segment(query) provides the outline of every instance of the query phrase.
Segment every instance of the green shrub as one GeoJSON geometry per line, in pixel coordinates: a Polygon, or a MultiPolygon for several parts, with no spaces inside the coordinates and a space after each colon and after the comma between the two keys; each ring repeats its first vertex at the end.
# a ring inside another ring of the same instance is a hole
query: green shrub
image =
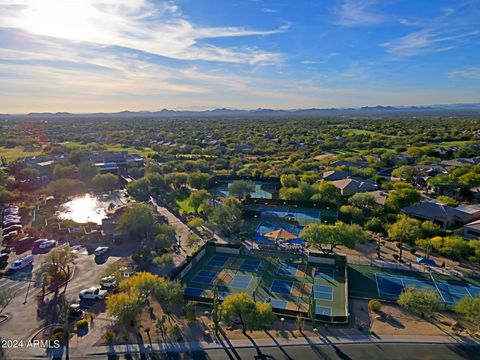
{"type": "Polygon", "coordinates": [[[58,332],[54,333],[50,336],[50,340],[53,342],[58,340],[59,342],[63,341],[65,337],[65,334],[62,329],[62,332],[58,332]]]}
{"type": "Polygon", "coordinates": [[[81,319],[76,322],[76,326],[77,330],[79,330],[84,328],[88,326],[88,321],[85,319],[81,319]]]}
{"type": "Polygon", "coordinates": [[[53,334],[62,333],[64,332],[64,328],[62,327],[56,327],[55,329],[54,327],[53,334]]]}
{"type": "Polygon", "coordinates": [[[373,299],[368,302],[368,307],[371,311],[375,311],[376,312],[380,311],[382,307],[382,303],[378,300],[377,299],[373,299]]]}

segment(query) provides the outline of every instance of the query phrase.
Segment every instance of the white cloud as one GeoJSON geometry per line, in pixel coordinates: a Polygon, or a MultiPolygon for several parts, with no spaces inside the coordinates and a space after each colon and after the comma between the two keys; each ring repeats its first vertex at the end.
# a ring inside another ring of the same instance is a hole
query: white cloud
{"type": "Polygon", "coordinates": [[[339,25],[352,27],[357,26],[365,26],[378,25],[383,23],[387,20],[385,15],[375,11],[371,8],[376,4],[377,0],[343,0],[336,10],[339,25]]]}
{"type": "Polygon", "coordinates": [[[278,54],[251,48],[241,48],[235,49],[221,48],[198,42],[200,40],[214,38],[254,36],[266,36],[288,31],[288,24],[272,30],[249,29],[242,27],[201,27],[195,25],[183,17],[178,7],[169,2],[154,3],[147,0],[23,0],[6,0],[0,4],[0,26],[20,29],[36,35],[53,37],[73,41],[126,47],[158,55],[181,60],[201,60],[242,63],[255,65],[262,62],[269,63],[281,61],[282,57],[278,54]]]}
{"type": "Polygon", "coordinates": [[[410,33],[402,37],[393,40],[389,42],[382,43],[381,46],[385,48],[387,52],[397,57],[405,57],[419,55],[427,53],[445,51],[455,48],[470,38],[480,35],[480,30],[467,31],[461,32],[455,29],[444,28],[440,30],[434,29],[424,29],[410,33]]]}
{"type": "Polygon", "coordinates": [[[463,69],[450,72],[448,75],[451,78],[464,78],[476,80],[480,80],[480,66],[478,67],[473,67],[465,68],[463,69]]]}
{"type": "Polygon", "coordinates": [[[277,10],[276,10],[269,8],[261,8],[261,12],[268,13],[277,13],[277,10]]]}
{"type": "Polygon", "coordinates": [[[395,58],[400,58],[413,56],[436,52],[447,51],[458,47],[468,42],[473,38],[477,37],[480,33],[478,26],[479,9],[472,2],[459,2],[458,8],[443,8],[438,16],[429,18],[417,19],[399,19],[400,24],[417,29],[401,37],[379,44],[390,54],[395,58]]]}

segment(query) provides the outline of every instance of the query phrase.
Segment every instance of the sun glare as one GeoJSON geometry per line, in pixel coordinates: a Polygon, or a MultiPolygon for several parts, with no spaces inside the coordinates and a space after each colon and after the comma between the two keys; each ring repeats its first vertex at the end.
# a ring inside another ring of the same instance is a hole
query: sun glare
{"type": "Polygon", "coordinates": [[[87,38],[91,32],[93,27],[93,21],[95,14],[95,10],[87,0],[43,0],[41,1],[32,1],[24,13],[24,20],[31,32],[44,35],[75,40],[87,38]]]}

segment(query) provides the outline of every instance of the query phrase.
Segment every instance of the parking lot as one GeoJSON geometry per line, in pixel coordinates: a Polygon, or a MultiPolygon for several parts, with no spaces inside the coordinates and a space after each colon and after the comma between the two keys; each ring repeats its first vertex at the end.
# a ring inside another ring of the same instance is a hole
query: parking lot
{"type": "MultiPolygon", "coordinates": [[[[37,317],[37,305],[36,296],[41,290],[41,284],[34,281],[36,272],[47,252],[33,253],[34,261],[33,265],[0,279],[0,289],[5,288],[14,289],[15,297],[3,312],[10,317],[0,328],[0,337],[12,339],[27,339],[43,325],[43,320],[37,317]]],[[[77,255],[73,277],[69,283],[65,295],[68,302],[79,302],[78,294],[82,290],[94,286],[99,286],[99,281],[102,273],[108,265],[132,253],[135,249],[130,246],[119,246],[111,250],[103,256],[97,257],[93,254],[93,248],[88,250],[84,247],[77,246],[72,249],[77,255]]],[[[99,315],[104,312],[104,301],[85,300],[80,302],[82,309],[90,311],[99,315]]],[[[19,256],[24,256],[31,251],[18,255],[13,255],[13,260],[19,256]]]]}

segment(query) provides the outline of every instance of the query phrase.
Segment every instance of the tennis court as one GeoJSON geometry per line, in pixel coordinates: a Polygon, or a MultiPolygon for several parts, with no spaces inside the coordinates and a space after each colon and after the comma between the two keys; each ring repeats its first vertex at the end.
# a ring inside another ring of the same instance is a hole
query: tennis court
{"type": "MultiPolygon", "coordinates": [[[[276,184],[267,182],[255,181],[251,181],[254,186],[254,190],[248,194],[253,198],[270,199],[278,197],[278,192],[276,189],[276,184]]],[[[223,181],[218,181],[217,185],[209,191],[215,196],[219,196],[224,197],[231,196],[230,189],[234,181],[235,180],[227,180],[223,181]]]]}
{"type": "Polygon", "coordinates": [[[206,246],[207,252],[182,275],[181,280],[186,286],[184,292],[185,298],[189,300],[211,303],[216,291],[220,300],[232,294],[246,293],[257,301],[269,303],[278,314],[295,317],[299,314],[305,318],[309,317],[312,300],[316,309],[319,320],[334,322],[345,322],[348,318],[345,282],[345,262],[334,265],[319,264],[309,264],[304,260],[291,258],[287,261],[279,258],[286,255],[270,249],[267,255],[255,256],[248,254],[234,254],[223,252],[220,247],[212,246],[206,246]],[[337,265],[337,274],[334,270],[337,265]],[[341,272],[342,265],[344,270],[341,272]]]}
{"type": "Polygon", "coordinates": [[[208,271],[204,270],[202,270],[197,273],[197,274],[192,280],[192,282],[207,284],[212,284],[217,274],[217,272],[208,271]]]}
{"type": "Polygon", "coordinates": [[[335,279],[334,278],[335,269],[331,267],[319,267],[315,268],[315,278],[318,279],[323,278],[331,281],[335,279]]]}
{"type": "Polygon", "coordinates": [[[226,256],[217,256],[219,255],[212,257],[210,261],[209,261],[207,265],[211,267],[223,267],[228,259],[228,257],[226,256]]]}
{"type": "Polygon", "coordinates": [[[436,280],[437,287],[440,294],[445,303],[449,305],[455,304],[467,295],[474,298],[480,294],[480,287],[465,282],[461,282],[453,280],[436,280]]]}
{"type": "Polygon", "coordinates": [[[318,315],[324,315],[331,316],[332,314],[332,309],[331,307],[321,306],[316,306],[315,309],[315,313],[318,315]]]}
{"type": "Polygon", "coordinates": [[[274,279],[272,283],[270,290],[273,293],[284,294],[288,295],[290,294],[293,287],[293,281],[288,280],[274,279]]]}
{"type": "Polygon", "coordinates": [[[245,259],[240,267],[240,270],[244,270],[251,271],[255,272],[258,271],[261,265],[261,260],[257,259],[245,259]]]}
{"type": "Polygon", "coordinates": [[[261,214],[262,218],[274,218],[281,219],[287,221],[295,221],[302,225],[303,224],[314,222],[320,222],[321,218],[319,210],[312,209],[306,208],[288,207],[274,206],[258,206],[257,209],[261,214]]]}
{"type": "Polygon", "coordinates": [[[237,288],[238,289],[246,289],[250,286],[249,285],[253,278],[251,275],[240,275],[236,274],[233,278],[229,284],[229,287],[237,288]]]}
{"type": "Polygon", "coordinates": [[[314,298],[322,300],[333,301],[333,286],[321,285],[315,284],[317,285],[313,285],[314,294],[314,298]]]}
{"type": "Polygon", "coordinates": [[[277,271],[277,275],[284,276],[296,276],[298,269],[298,265],[294,264],[295,265],[283,263],[281,263],[277,271]]]}
{"type": "Polygon", "coordinates": [[[431,280],[426,279],[422,279],[404,276],[398,276],[379,273],[375,273],[378,289],[378,293],[381,297],[394,298],[398,297],[405,288],[410,287],[414,287],[418,289],[425,289],[436,290],[435,285],[431,280]]]}

